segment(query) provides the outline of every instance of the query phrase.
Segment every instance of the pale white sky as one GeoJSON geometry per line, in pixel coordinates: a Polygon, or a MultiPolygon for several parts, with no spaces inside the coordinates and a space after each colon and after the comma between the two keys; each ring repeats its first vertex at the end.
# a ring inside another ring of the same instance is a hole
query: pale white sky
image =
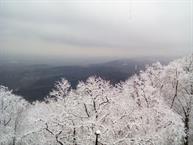
{"type": "Polygon", "coordinates": [[[55,59],[59,59],[90,58],[125,58],[145,56],[166,56],[185,55],[192,52],[192,8],[192,0],[0,0],[0,57],[10,57],[8,56],[19,57],[45,59],[51,58],[55,59]]]}

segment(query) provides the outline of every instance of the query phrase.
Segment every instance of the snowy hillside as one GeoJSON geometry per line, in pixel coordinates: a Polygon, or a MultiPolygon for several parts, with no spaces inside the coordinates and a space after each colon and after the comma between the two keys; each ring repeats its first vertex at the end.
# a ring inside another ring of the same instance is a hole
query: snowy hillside
{"type": "Polygon", "coordinates": [[[55,86],[44,101],[31,104],[20,97],[13,94],[8,88],[1,86],[0,91],[0,144],[3,145],[191,145],[193,142],[192,106],[193,100],[193,56],[189,56],[176,60],[170,63],[166,67],[158,63],[153,64],[137,75],[134,75],[125,81],[115,85],[111,85],[110,82],[93,76],[84,81],[79,82],[77,88],[73,89],[68,81],[63,78],[55,84],[55,86]]]}

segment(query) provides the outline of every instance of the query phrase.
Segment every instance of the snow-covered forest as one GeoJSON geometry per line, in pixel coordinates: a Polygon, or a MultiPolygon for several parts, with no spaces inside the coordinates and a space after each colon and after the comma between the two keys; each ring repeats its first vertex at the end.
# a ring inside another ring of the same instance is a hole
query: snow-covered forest
{"type": "Polygon", "coordinates": [[[29,103],[19,96],[14,95],[11,90],[3,86],[0,87],[0,144],[3,145],[193,145],[193,123],[192,119],[193,89],[193,56],[189,56],[173,61],[166,66],[156,63],[146,67],[146,70],[139,73],[131,77],[127,81],[114,85],[107,81],[93,76],[88,78],[86,82],[79,82],[77,89],[72,89],[70,83],[63,78],[55,84],[55,87],[46,98],[44,102],[39,102],[29,103]]]}

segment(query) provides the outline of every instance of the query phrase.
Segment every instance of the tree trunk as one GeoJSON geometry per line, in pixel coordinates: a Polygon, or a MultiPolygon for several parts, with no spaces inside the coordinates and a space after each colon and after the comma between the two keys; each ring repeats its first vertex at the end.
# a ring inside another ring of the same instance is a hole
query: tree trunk
{"type": "Polygon", "coordinates": [[[14,135],[13,140],[13,145],[16,145],[16,137],[14,135]]]}
{"type": "Polygon", "coordinates": [[[98,145],[98,135],[96,133],[96,138],[95,145],[98,145]]]}
{"type": "Polygon", "coordinates": [[[188,144],[189,136],[189,116],[186,116],[185,119],[185,131],[186,135],[185,138],[184,145],[188,145],[189,143],[188,144]]]}

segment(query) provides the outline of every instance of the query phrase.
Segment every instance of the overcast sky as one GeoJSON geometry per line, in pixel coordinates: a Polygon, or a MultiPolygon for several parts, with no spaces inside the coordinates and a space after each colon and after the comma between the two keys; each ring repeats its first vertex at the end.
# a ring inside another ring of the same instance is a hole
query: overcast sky
{"type": "Polygon", "coordinates": [[[93,58],[104,58],[108,59],[127,58],[145,56],[172,56],[185,55],[192,52],[192,12],[192,0],[99,0],[27,0],[0,0],[0,56],[24,58],[65,60],[72,61],[84,58],[88,59],[93,58]]]}

